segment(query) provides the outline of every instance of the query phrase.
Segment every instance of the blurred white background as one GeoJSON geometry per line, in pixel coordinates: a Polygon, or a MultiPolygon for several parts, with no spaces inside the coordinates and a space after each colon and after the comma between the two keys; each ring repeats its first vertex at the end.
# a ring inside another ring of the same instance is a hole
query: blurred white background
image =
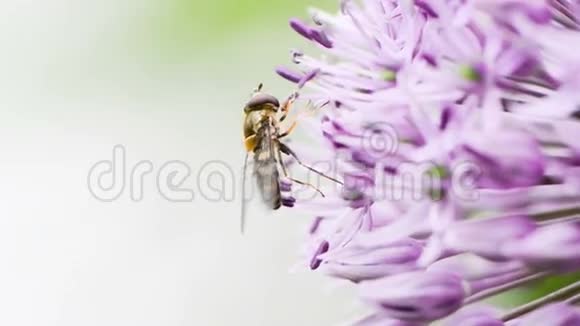
{"type": "MultiPolygon", "coordinates": [[[[132,202],[127,191],[111,204],[93,199],[87,187],[87,175],[94,162],[111,159],[113,147],[119,143],[127,149],[127,170],[141,160],[150,160],[157,171],[166,161],[179,160],[189,163],[194,173],[185,184],[194,189],[196,172],[206,161],[221,160],[240,170],[243,157],[241,134],[242,105],[257,82],[264,81],[269,91],[283,98],[292,90],[291,86],[273,76],[273,66],[288,62],[287,49],[301,43],[287,27],[286,18],[301,11],[287,11],[280,1],[276,18],[240,25],[211,34],[214,26],[193,23],[190,38],[183,37],[180,23],[173,24],[171,1],[5,0],[0,3],[0,290],[0,325],[231,325],[332,325],[356,314],[348,287],[335,288],[318,274],[306,271],[293,274],[288,272],[299,260],[300,243],[310,217],[288,210],[270,215],[251,204],[246,235],[239,233],[239,202],[209,203],[198,194],[192,203],[170,203],[157,194],[154,175],[146,176],[143,202],[132,202]]],[[[204,16],[205,3],[189,1],[193,21],[204,16]]],[[[266,2],[252,1],[253,7],[266,2]]]]}

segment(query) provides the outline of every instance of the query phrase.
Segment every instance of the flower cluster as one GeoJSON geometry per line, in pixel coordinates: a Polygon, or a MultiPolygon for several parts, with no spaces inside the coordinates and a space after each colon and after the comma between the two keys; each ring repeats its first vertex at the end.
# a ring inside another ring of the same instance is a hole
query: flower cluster
{"type": "Polygon", "coordinates": [[[299,34],[320,47],[324,55],[316,58],[296,50],[291,53],[295,68],[280,67],[276,72],[301,88],[301,98],[316,104],[324,116],[312,122],[313,137],[318,137],[321,145],[315,148],[318,160],[325,155],[335,163],[336,172],[344,181],[344,187],[327,197],[296,204],[316,216],[309,233],[310,268],[350,281],[358,287],[361,300],[368,303],[374,313],[358,323],[362,325],[425,325],[441,319],[445,325],[580,325],[580,311],[575,308],[580,296],[580,283],[576,283],[507,313],[473,303],[548,276],[580,270],[580,48],[580,1],[574,0],[343,0],[336,16],[312,9],[312,23],[291,19],[290,26],[299,34]]]}

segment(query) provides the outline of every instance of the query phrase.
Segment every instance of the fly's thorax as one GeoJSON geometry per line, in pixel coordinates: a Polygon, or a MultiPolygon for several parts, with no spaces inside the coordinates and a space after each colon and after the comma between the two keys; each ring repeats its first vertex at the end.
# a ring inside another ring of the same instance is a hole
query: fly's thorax
{"type": "Polygon", "coordinates": [[[270,130],[270,134],[275,134],[275,112],[268,110],[263,110],[259,111],[251,111],[246,114],[244,122],[244,135],[246,138],[254,135],[259,136],[259,130],[265,128],[273,128],[270,130]]]}
{"type": "Polygon", "coordinates": [[[277,98],[268,94],[260,92],[261,87],[259,87],[250,100],[246,104],[244,108],[245,117],[244,122],[244,134],[245,138],[258,134],[258,129],[262,127],[263,122],[266,120],[274,121],[274,118],[280,107],[280,104],[277,98]]]}

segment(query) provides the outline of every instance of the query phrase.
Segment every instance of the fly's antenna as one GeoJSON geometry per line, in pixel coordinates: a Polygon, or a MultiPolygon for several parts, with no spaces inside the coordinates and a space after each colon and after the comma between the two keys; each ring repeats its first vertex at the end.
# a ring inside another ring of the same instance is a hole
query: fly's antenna
{"type": "Polygon", "coordinates": [[[240,230],[241,234],[244,234],[245,224],[245,217],[246,203],[245,194],[246,174],[248,159],[249,154],[246,152],[245,156],[243,170],[242,175],[242,179],[241,200],[241,205],[240,226],[240,230]]]}
{"type": "Polygon", "coordinates": [[[253,90],[253,94],[255,94],[261,92],[263,88],[263,83],[259,83],[257,87],[253,90]]]}
{"type": "Polygon", "coordinates": [[[250,93],[250,97],[252,97],[256,95],[262,91],[263,87],[263,83],[259,83],[257,87],[253,89],[251,95],[250,93]]]}

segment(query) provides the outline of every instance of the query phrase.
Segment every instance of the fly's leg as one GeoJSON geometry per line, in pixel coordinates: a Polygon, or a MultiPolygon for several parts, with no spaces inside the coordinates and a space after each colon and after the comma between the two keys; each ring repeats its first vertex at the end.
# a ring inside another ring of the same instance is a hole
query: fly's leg
{"type": "MultiPolygon", "coordinates": [[[[304,116],[312,116],[317,111],[313,110],[312,104],[313,103],[309,102],[308,106],[311,107],[311,110],[302,112],[297,116],[287,130],[283,133],[279,135],[278,134],[278,138],[282,138],[287,136],[291,134],[296,127],[300,118],[304,116]]],[[[281,122],[285,119],[287,115],[283,115],[279,122],[281,122]]]]}
{"type": "Polygon", "coordinates": [[[297,156],[295,152],[291,150],[288,146],[280,142],[279,143],[280,152],[282,152],[287,155],[291,156],[295,159],[298,164],[315,173],[325,178],[341,185],[344,183],[340,181],[321,172],[303,163],[297,156]]]}
{"type": "Polygon", "coordinates": [[[295,179],[289,176],[289,174],[282,157],[281,152],[282,151],[278,151],[278,158],[280,165],[281,165],[284,176],[290,180],[301,185],[307,186],[313,189],[319,193],[322,197],[325,197],[324,193],[319,189],[315,186],[309,183],[295,179]]]}
{"type": "Polygon", "coordinates": [[[297,125],[297,121],[294,121],[290,126],[287,131],[279,135],[278,136],[279,139],[282,138],[286,137],[292,133],[296,127],[297,125]]]}
{"type": "Polygon", "coordinates": [[[279,120],[279,122],[283,122],[287,117],[293,104],[298,97],[298,93],[294,92],[296,93],[291,94],[284,102],[281,107],[281,110],[282,114],[279,120]]]}

